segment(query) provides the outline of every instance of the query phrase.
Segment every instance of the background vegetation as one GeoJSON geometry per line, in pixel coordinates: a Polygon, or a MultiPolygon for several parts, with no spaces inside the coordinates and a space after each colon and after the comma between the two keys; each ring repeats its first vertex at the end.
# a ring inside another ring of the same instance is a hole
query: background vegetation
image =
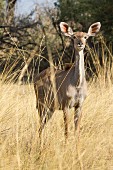
{"type": "MultiPolygon", "coordinates": [[[[63,38],[59,30],[59,25],[60,21],[65,21],[69,23],[72,28],[76,31],[78,30],[87,31],[90,24],[95,22],[100,21],[102,25],[101,32],[97,37],[93,39],[89,39],[88,43],[89,47],[98,51],[98,55],[99,61],[101,66],[103,66],[102,59],[102,50],[104,47],[104,60],[112,60],[112,48],[113,27],[112,23],[113,17],[110,12],[113,7],[112,1],[108,0],[108,1],[103,0],[99,1],[95,1],[81,0],[77,1],[71,0],[60,0],[54,3],[54,7],[46,6],[42,8],[37,4],[35,10],[31,11],[28,15],[15,15],[16,11],[16,6],[17,0],[10,0],[6,1],[4,0],[0,0],[0,7],[1,8],[0,15],[0,57],[0,70],[4,76],[2,78],[5,80],[17,80],[21,81],[23,77],[28,80],[32,80],[35,73],[37,73],[48,67],[51,64],[48,62],[49,56],[48,47],[51,52],[54,64],[58,66],[67,62],[74,62],[72,51],[72,46],[68,42],[69,40],[63,38]],[[107,53],[109,48],[109,56],[111,55],[109,59],[107,53]],[[105,46],[107,45],[108,49],[105,46]]],[[[91,70],[97,75],[97,73],[88,51],[88,48],[86,48],[85,56],[86,62],[86,69],[90,64],[90,69],[86,70],[89,76],[93,76],[91,70]]]]}
{"type": "Polygon", "coordinates": [[[42,8],[38,5],[36,5],[35,11],[31,11],[30,15],[25,15],[16,17],[15,14],[17,0],[1,0],[0,3],[0,82],[0,169],[3,170],[43,170],[71,170],[113,170],[113,164],[113,109],[113,57],[112,53],[113,47],[113,24],[112,26],[113,17],[111,13],[113,7],[112,0],[88,1],[90,0],[60,0],[54,3],[54,7],[50,7],[46,6],[42,8]],[[70,41],[62,36],[59,30],[59,25],[60,21],[67,21],[75,31],[80,30],[87,31],[87,30],[91,23],[98,21],[102,23],[101,33],[91,40],[89,39],[85,52],[85,61],[86,75],[88,82],[88,96],[82,109],[83,114],[80,126],[80,131],[74,132],[73,113],[73,109],[70,113],[69,118],[69,138],[65,144],[63,117],[62,111],[56,110],[54,114],[44,129],[42,136],[42,142],[41,146],[38,132],[39,126],[39,119],[35,105],[35,96],[32,82],[35,75],[53,63],[61,69],[66,62],[74,62],[70,41]]]}

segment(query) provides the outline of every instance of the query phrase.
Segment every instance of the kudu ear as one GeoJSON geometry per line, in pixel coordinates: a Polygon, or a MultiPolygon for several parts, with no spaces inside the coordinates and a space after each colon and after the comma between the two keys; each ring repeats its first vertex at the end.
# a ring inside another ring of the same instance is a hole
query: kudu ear
{"type": "Polygon", "coordinates": [[[73,34],[73,29],[72,31],[71,27],[69,27],[67,23],[63,22],[60,23],[60,27],[61,31],[65,34],[64,35],[68,36],[72,36],[73,34]]]}
{"type": "Polygon", "coordinates": [[[101,25],[101,23],[99,22],[97,22],[93,24],[89,27],[88,34],[90,36],[95,36],[97,32],[99,32],[101,25]]]}

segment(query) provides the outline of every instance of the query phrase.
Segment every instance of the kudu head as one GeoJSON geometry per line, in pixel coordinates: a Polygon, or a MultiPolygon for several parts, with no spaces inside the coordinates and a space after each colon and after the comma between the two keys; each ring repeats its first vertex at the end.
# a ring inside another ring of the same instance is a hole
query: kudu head
{"type": "Polygon", "coordinates": [[[84,49],[86,44],[86,40],[91,36],[95,36],[97,32],[99,32],[101,26],[100,22],[97,22],[91,25],[88,30],[88,33],[82,32],[72,32],[74,31],[70,28],[72,27],[69,27],[67,23],[63,22],[60,23],[60,27],[61,31],[65,34],[64,35],[69,37],[73,40],[74,44],[74,47],[78,52],[84,49]]]}

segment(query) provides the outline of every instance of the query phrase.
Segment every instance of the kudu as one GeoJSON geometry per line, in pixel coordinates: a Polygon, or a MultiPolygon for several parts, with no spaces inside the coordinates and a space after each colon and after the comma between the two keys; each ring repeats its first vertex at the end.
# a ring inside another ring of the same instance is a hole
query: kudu
{"type": "Polygon", "coordinates": [[[90,36],[95,36],[95,34],[99,31],[101,26],[100,22],[97,22],[93,24],[89,27],[88,33],[82,32],[76,32],[74,33],[67,23],[63,22],[60,23],[60,28],[63,33],[67,36],[71,38],[74,48],[75,62],[72,66],[72,67],[62,70],[54,70],[54,79],[55,87],[56,89],[54,94],[54,91],[53,84],[51,80],[51,69],[49,68],[41,72],[35,79],[34,86],[36,97],[36,103],[40,119],[40,132],[39,130],[40,134],[44,126],[47,121],[52,115],[55,109],[62,109],[63,111],[64,116],[65,132],[65,136],[69,135],[68,134],[68,126],[67,117],[70,108],[74,107],[74,121],[75,127],[76,129],[81,113],[81,108],[84,100],[85,100],[87,93],[87,86],[85,77],[84,60],[84,56],[83,51],[85,47],[86,41],[90,36]]]}

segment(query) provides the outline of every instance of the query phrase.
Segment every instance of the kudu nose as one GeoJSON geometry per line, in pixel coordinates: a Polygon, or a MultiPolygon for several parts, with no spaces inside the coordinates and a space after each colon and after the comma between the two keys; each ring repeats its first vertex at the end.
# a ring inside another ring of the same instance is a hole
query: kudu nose
{"type": "Polygon", "coordinates": [[[78,42],[78,46],[80,47],[84,44],[82,42],[78,42]]]}

